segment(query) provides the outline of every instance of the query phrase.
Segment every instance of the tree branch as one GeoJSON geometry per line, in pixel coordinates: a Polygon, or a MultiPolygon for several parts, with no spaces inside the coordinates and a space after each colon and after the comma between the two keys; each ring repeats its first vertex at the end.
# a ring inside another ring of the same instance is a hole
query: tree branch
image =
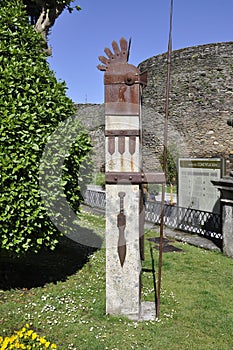
{"type": "MultiPolygon", "coordinates": [[[[26,6],[28,15],[31,17],[31,22],[34,26],[35,30],[41,34],[45,42],[45,49],[48,55],[51,55],[51,48],[48,47],[47,37],[50,29],[54,24],[56,20],[60,15],[66,7],[70,12],[72,8],[71,9],[70,5],[74,0],[61,1],[55,0],[22,0],[26,6]]],[[[79,10],[81,8],[75,7],[79,10]]]]}

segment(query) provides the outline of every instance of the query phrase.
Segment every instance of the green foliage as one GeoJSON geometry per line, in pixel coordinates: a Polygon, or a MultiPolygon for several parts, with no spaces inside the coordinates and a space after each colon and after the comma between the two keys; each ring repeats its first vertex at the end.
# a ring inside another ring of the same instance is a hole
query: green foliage
{"type": "Polygon", "coordinates": [[[105,173],[102,173],[100,172],[96,174],[94,179],[94,183],[95,185],[102,186],[102,188],[105,188],[105,173]]]}
{"type": "MultiPolygon", "coordinates": [[[[29,249],[37,251],[44,246],[54,248],[59,233],[48,217],[41,197],[39,185],[39,164],[48,138],[62,122],[74,114],[73,102],[66,95],[66,88],[64,83],[58,83],[53,72],[49,68],[43,48],[44,43],[40,35],[34,31],[28,20],[24,7],[21,2],[16,0],[8,1],[0,0],[0,9],[0,108],[1,113],[0,136],[0,154],[1,178],[0,187],[1,194],[0,201],[0,246],[19,255],[29,249]]],[[[80,192],[73,190],[78,188],[78,175],[81,161],[86,159],[90,144],[86,133],[82,130],[80,134],[76,134],[77,142],[73,144],[70,157],[67,156],[63,177],[65,185],[63,187],[72,205],[77,209],[81,198],[80,192]]],[[[59,145],[57,145],[56,155],[59,153],[59,145]]]]}
{"type": "MultiPolygon", "coordinates": [[[[169,145],[167,148],[167,157],[165,173],[166,173],[166,182],[169,184],[175,184],[177,180],[177,167],[178,151],[175,145],[169,145]]],[[[163,154],[161,154],[159,158],[162,168],[164,169],[164,167],[163,154]]]]}
{"type": "MultiPolygon", "coordinates": [[[[72,1],[67,0],[69,1],[66,1],[66,7],[69,12],[72,13],[74,9],[78,11],[82,10],[80,9],[82,8],[78,5],[74,6],[74,7],[70,5],[76,0],[70,0],[72,1]]],[[[64,1],[58,1],[58,3],[63,3],[64,5],[64,1]]]]}
{"type": "Polygon", "coordinates": [[[161,185],[157,184],[148,184],[148,189],[149,193],[156,194],[157,194],[161,192],[161,185]]]}

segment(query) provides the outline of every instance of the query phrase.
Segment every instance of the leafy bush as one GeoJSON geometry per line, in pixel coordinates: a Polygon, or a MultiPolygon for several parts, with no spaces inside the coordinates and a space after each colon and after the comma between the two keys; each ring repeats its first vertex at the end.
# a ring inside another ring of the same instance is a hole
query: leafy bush
{"type": "Polygon", "coordinates": [[[151,193],[155,195],[159,194],[161,191],[161,185],[157,184],[148,184],[148,189],[149,193],[151,193]]]}
{"type": "Polygon", "coordinates": [[[94,184],[103,187],[101,188],[105,188],[105,173],[102,173],[100,172],[96,174],[94,180],[94,184]]]}
{"type": "MultiPolygon", "coordinates": [[[[24,6],[21,2],[16,0],[8,1],[0,0],[0,77],[0,109],[1,113],[0,134],[0,163],[1,169],[0,180],[0,190],[1,194],[0,201],[0,247],[13,253],[20,254],[30,249],[36,252],[42,247],[54,248],[60,233],[49,218],[42,200],[39,183],[40,162],[49,137],[64,121],[69,127],[69,120],[75,111],[73,103],[66,95],[66,88],[64,82],[57,82],[55,75],[49,68],[43,48],[44,44],[40,34],[36,33],[28,21],[24,6]]],[[[53,154],[54,166],[63,166],[63,172],[61,185],[72,209],[78,210],[81,198],[79,179],[80,167],[83,161],[87,161],[90,144],[88,136],[76,120],[76,134],[72,134],[76,142],[72,142],[72,149],[68,151],[62,165],[54,160],[59,157],[60,144],[56,145],[53,154]]],[[[52,168],[52,164],[47,164],[47,169],[52,168]]]]}
{"type": "MultiPolygon", "coordinates": [[[[166,171],[165,169],[166,176],[166,180],[167,184],[175,184],[177,180],[177,161],[179,156],[178,151],[176,145],[172,145],[172,144],[167,147],[167,152],[166,171]]],[[[159,158],[160,163],[163,169],[164,169],[164,164],[163,166],[164,161],[163,158],[163,154],[161,154],[159,158]]]]}

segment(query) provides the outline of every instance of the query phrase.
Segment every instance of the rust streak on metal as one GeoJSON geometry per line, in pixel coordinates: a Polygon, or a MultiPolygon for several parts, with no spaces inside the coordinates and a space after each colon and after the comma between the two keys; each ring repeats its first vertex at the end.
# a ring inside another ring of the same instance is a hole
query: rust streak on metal
{"type": "Polygon", "coordinates": [[[132,157],[131,155],[130,164],[130,169],[133,173],[134,171],[134,162],[132,157]]]}
{"type": "Polygon", "coordinates": [[[113,170],[114,164],[112,159],[110,159],[109,164],[109,169],[112,170],[113,170]]]}
{"type": "Polygon", "coordinates": [[[122,154],[120,157],[120,170],[123,171],[124,171],[124,165],[125,161],[124,163],[124,158],[122,154]]]}

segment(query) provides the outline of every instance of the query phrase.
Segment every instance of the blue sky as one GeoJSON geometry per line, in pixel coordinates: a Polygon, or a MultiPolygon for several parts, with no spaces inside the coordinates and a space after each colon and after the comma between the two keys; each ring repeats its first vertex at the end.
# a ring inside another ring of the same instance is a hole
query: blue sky
{"type": "MultiPolygon", "coordinates": [[[[91,0],[79,0],[74,3],[82,6],[82,11],[70,14],[66,11],[57,19],[49,37],[49,43],[53,50],[53,55],[48,59],[50,66],[55,72],[57,78],[67,84],[67,95],[76,103],[104,103],[103,73],[95,67],[100,63],[97,56],[104,55],[104,47],[110,47],[113,40],[119,41],[120,37],[132,38],[129,63],[136,65],[148,58],[167,51],[169,27],[169,14],[170,0],[146,0],[142,1],[136,0],[101,0],[97,1],[91,0]]],[[[233,41],[233,0],[173,0],[173,50],[191,46],[217,42],[233,41]]]]}

